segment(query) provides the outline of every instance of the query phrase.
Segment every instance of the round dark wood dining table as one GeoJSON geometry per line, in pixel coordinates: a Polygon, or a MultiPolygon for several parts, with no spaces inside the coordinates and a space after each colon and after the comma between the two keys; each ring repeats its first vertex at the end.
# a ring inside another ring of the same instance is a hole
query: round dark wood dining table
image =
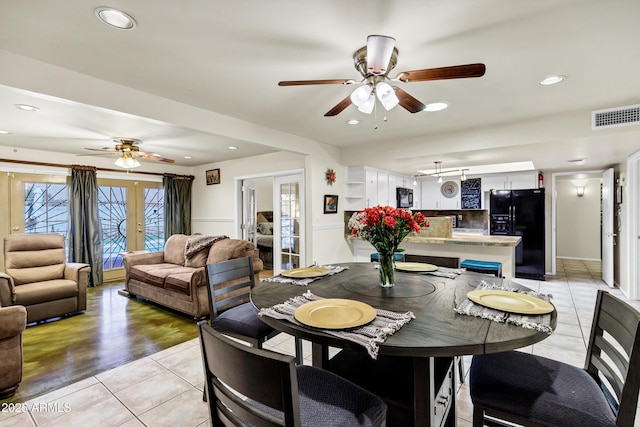
{"type": "MultiPolygon", "coordinates": [[[[464,301],[468,292],[473,290],[483,281],[515,289],[528,289],[516,282],[484,274],[465,272],[453,279],[426,274],[396,271],[394,288],[383,288],[378,285],[378,271],[375,263],[346,263],[339,265],[347,267],[344,271],[315,280],[306,286],[273,282],[262,282],[251,291],[251,300],[258,309],[270,307],[309,291],[322,298],[341,298],[361,301],[375,308],[399,312],[412,311],[416,317],[380,344],[377,360],[372,359],[362,346],[305,325],[262,315],[262,320],[274,328],[311,342],[313,365],[334,371],[381,396],[389,406],[387,426],[418,426],[443,425],[456,426],[454,357],[512,350],[536,343],[548,337],[547,333],[514,325],[456,313],[453,308],[464,301]],[[336,356],[329,358],[329,346],[342,349],[336,356]]],[[[558,313],[554,310],[550,315],[550,326],[555,330],[558,313]]]]}

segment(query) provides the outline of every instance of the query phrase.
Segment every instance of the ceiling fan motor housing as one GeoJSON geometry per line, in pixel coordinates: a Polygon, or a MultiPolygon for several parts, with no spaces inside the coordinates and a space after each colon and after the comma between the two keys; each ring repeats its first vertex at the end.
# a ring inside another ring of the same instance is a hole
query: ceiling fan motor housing
{"type": "MultiPolygon", "coordinates": [[[[368,70],[367,65],[367,46],[364,46],[356,51],[353,56],[354,60],[354,65],[356,69],[362,76],[366,78],[375,75],[368,70]]],[[[395,46],[392,52],[391,58],[387,67],[382,76],[386,76],[391,70],[395,68],[397,61],[398,54],[398,50],[395,46]]]]}

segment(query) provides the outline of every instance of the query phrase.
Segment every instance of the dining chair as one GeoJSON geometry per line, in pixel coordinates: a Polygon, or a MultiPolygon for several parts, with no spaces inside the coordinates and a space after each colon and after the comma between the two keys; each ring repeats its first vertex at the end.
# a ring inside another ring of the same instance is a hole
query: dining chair
{"type": "Polygon", "coordinates": [[[206,378],[205,389],[208,399],[211,421],[214,427],[223,425],[282,426],[290,427],[309,426],[337,427],[342,426],[385,426],[387,406],[381,399],[362,388],[326,370],[309,366],[295,365],[293,356],[250,347],[232,340],[212,328],[204,322],[200,322],[199,330],[203,364],[206,378]]]}
{"type": "MultiPolygon", "coordinates": [[[[254,347],[261,348],[264,342],[280,333],[262,321],[258,315],[258,310],[250,301],[250,292],[255,285],[255,276],[253,266],[253,260],[250,256],[206,265],[207,286],[210,305],[210,325],[217,331],[249,343],[254,347]]],[[[295,345],[296,363],[303,364],[302,344],[300,338],[294,338],[295,345]]]]}
{"type": "Polygon", "coordinates": [[[526,426],[621,426],[630,427],[634,426],[640,381],[640,344],[639,333],[640,313],[629,305],[603,290],[599,290],[596,302],[584,369],[532,354],[515,351],[474,356],[470,371],[470,392],[473,405],[473,426],[498,425],[485,417],[512,422],[526,426]]]}

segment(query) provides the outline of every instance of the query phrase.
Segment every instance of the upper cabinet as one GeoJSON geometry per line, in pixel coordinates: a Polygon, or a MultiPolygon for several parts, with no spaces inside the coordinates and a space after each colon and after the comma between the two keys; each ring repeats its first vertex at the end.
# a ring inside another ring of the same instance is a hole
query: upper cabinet
{"type": "Polygon", "coordinates": [[[377,205],[385,205],[396,206],[396,188],[399,187],[409,188],[412,183],[411,177],[393,174],[386,171],[364,166],[347,167],[346,176],[345,209],[350,211],[359,210],[377,205]]]}
{"type": "Polygon", "coordinates": [[[444,179],[441,184],[434,178],[421,181],[421,203],[420,208],[424,210],[453,210],[461,208],[460,187],[460,179],[444,179]]]}
{"type": "MultiPolygon", "coordinates": [[[[461,183],[459,179],[450,179],[453,177],[443,177],[443,183],[438,183],[436,179],[429,177],[421,181],[420,192],[421,198],[420,209],[429,210],[452,210],[463,209],[460,189],[461,183]]],[[[538,188],[538,172],[536,171],[504,174],[494,174],[478,176],[469,176],[466,178],[480,178],[480,187],[482,192],[481,199],[481,209],[488,209],[486,202],[488,192],[495,189],[529,189],[538,188]]]]}
{"type": "Polygon", "coordinates": [[[522,172],[506,174],[484,175],[482,178],[481,184],[483,192],[506,189],[510,190],[525,189],[531,189],[538,188],[538,171],[531,171],[529,172],[522,172]]]}

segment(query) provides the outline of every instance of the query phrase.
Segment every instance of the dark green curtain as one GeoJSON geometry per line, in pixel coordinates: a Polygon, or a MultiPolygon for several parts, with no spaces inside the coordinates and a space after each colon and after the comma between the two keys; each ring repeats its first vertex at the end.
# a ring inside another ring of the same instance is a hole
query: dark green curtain
{"type": "Polygon", "coordinates": [[[70,214],[69,249],[69,261],[89,264],[91,268],[89,279],[89,286],[101,285],[103,281],[103,241],[101,225],[98,210],[98,190],[96,168],[92,167],[74,165],[71,169],[71,175],[69,207],[70,214]]]}
{"type": "Polygon", "coordinates": [[[164,231],[165,239],[167,239],[174,234],[191,234],[191,210],[192,186],[193,176],[180,176],[165,174],[163,178],[165,217],[164,231]]]}

